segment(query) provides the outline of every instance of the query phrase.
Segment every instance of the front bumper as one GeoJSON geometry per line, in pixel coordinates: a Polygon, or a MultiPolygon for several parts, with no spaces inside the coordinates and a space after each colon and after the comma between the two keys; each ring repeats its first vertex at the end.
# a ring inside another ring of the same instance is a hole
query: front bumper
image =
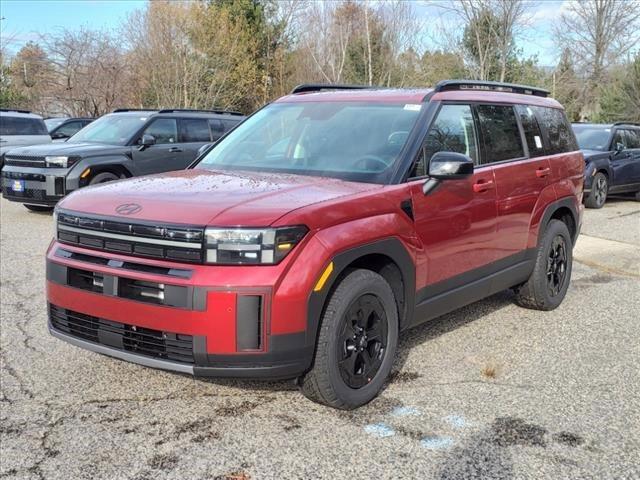
{"type": "Polygon", "coordinates": [[[280,267],[219,267],[203,265],[181,264],[108,254],[53,242],[47,256],[47,298],[49,306],[49,329],[52,335],[82,348],[146,366],[201,376],[283,379],[297,377],[310,367],[315,343],[306,333],[306,318],[299,319],[296,313],[306,311],[309,288],[300,282],[293,282],[297,287],[286,287],[286,293],[279,293],[278,288],[282,283],[280,267]]]}
{"type": "Polygon", "coordinates": [[[1,177],[2,195],[8,200],[21,203],[49,206],[55,206],[69,191],[66,184],[67,169],[41,168],[36,168],[9,166],[3,166],[1,177]],[[13,189],[16,182],[21,186],[20,190],[13,189]]]}

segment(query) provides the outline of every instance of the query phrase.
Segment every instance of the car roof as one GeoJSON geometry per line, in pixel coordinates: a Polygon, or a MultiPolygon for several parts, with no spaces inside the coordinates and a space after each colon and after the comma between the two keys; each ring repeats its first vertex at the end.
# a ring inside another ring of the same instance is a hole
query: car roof
{"type": "Polygon", "coordinates": [[[364,88],[366,89],[325,90],[309,92],[294,93],[280,98],[275,103],[337,102],[397,103],[419,104],[429,100],[440,101],[488,102],[495,103],[524,104],[557,108],[562,108],[559,102],[551,98],[517,93],[495,91],[473,90],[453,90],[436,92],[431,88],[410,88],[404,89],[364,88]]]}
{"type": "Polygon", "coordinates": [[[184,109],[163,109],[157,110],[135,109],[117,109],[109,113],[109,115],[117,114],[118,115],[141,115],[153,116],[157,115],[168,116],[191,117],[196,118],[218,118],[220,117],[232,119],[234,118],[239,120],[244,118],[245,116],[239,112],[220,110],[206,110],[184,109]]]}
{"type": "Polygon", "coordinates": [[[0,116],[6,116],[17,117],[28,118],[43,119],[40,115],[35,114],[28,111],[22,110],[0,109],[0,116]]]}

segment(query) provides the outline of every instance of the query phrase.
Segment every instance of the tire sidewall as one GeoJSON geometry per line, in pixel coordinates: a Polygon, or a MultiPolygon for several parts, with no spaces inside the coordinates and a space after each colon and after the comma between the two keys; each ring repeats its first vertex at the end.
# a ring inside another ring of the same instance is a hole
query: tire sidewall
{"type": "Polygon", "coordinates": [[[90,180],[89,185],[98,185],[104,183],[105,183],[112,181],[117,180],[120,178],[118,176],[112,173],[108,172],[103,172],[96,175],[90,180]],[[106,181],[105,178],[109,178],[106,181]]]}
{"type": "Polygon", "coordinates": [[[358,406],[366,403],[373,399],[382,388],[392,368],[398,341],[398,317],[396,303],[391,289],[381,276],[368,278],[364,281],[350,282],[346,287],[346,291],[342,303],[335,309],[333,327],[330,336],[326,353],[329,357],[328,370],[329,381],[333,390],[342,401],[351,406],[358,406]],[[338,351],[342,348],[339,339],[346,312],[354,300],[365,294],[372,294],[377,297],[385,310],[388,326],[387,350],[380,368],[370,383],[358,389],[353,389],[345,384],[340,373],[337,361],[338,351]]]}
{"type": "Polygon", "coordinates": [[[596,206],[596,208],[602,208],[606,202],[608,195],[608,186],[609,188],[607,176],[602,173],[603,172],[598,172],[594,178],[593,181],[594,186],[596,185],[600,177],[604,180],[605,184],[605,190],[603,194],[603,198],[601,202],[595,202],[596,206]]]}
{"type": "Polygon", "coordinates": [[[537,268],[536,289],[543,297],[544,303],[548,310],[556,309],[563,301],[571,281],[573,259],[572,255],[573,245],[569,231],[566,225],[562,222],[558,220],[551,220],[548,225],[543,238],[539,255],[537,268]],[[564,283],[557,296],[551,296],[547,287],[547,260],[551,246],[553,241],[558,235],[562,236],[565,242],[566,256],[566,270],[564,283]]]}

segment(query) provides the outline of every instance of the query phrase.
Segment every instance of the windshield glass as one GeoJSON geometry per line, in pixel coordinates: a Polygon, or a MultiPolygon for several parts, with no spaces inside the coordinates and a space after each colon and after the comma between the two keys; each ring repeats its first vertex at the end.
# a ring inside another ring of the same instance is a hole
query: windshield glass
{"type": "Polygon", "coordinates": [[[108,114],[98,119],[79,131],[66,142],[69,143],[100,143],[116,145],[125,145],[131,138],[143,125],[147,121],[148,115],[143,114],[108,114]]]}
{"type": "Polygon", "coordinates": [[[208,169],[284,172],[306,175],[331,177],[363,182],[386,183],[392,174],[397,158],[409,135],[418,117],[421,105],[387,104],[368,104],[360,102],[302,102],[298,103],[278,103],[267,106],[248,119],[218,143],[196,167],[208,169]]]}
{"type": "Polygon", "coordinates": [[[48,131],[50,132],[55,128],[61,124],[67,119],[64,118],[50,118],[44,120],[46,126],[48,131]]]}
{"type": "Polygon", "coordinates": [[[596,150],[605,151],[609,148],[609,142],[611,129],[606,127],[601,126],[573,125],[574,132],[580,149],[596,150]]]}

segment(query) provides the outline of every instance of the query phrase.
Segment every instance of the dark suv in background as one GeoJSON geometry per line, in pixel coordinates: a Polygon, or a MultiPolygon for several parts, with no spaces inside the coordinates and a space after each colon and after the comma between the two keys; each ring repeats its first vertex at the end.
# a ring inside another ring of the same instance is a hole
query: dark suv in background
{"type": "Polygon", "coordinates": [[[612,124],[600,124],[582,123],[572,124],[579,145],[584,155],[586,164],[584,189],[585,195],[584,204],[590,208],[601,208],[604,204],[609,193],[635,193],[640,195],[640,124],[624,122],[620,122],[612,124]]]}
{"type": "Polygon", "coordinates": [[[5,165],[2,170],[2,191],[6,199],[22,203],[30,210],[41,211],[50,209],[65,195],[82,187],[123,178],[183,169],[193,162],[202,146],[216,141],[246,118],[237,112],[169,109],[156,111],[146,110],[119,109],[100,118],[81,130],[66,142],[12,149],[5,156],[5,165]]]}
{"type": "Polygon", "coordinates": [[[74,135],[80,130],[92,122],[95,118],[80,118],[58,117],[51,117],[44,120],[46,126],[50,136],[55,141],[65,141],[74,135]]]}

